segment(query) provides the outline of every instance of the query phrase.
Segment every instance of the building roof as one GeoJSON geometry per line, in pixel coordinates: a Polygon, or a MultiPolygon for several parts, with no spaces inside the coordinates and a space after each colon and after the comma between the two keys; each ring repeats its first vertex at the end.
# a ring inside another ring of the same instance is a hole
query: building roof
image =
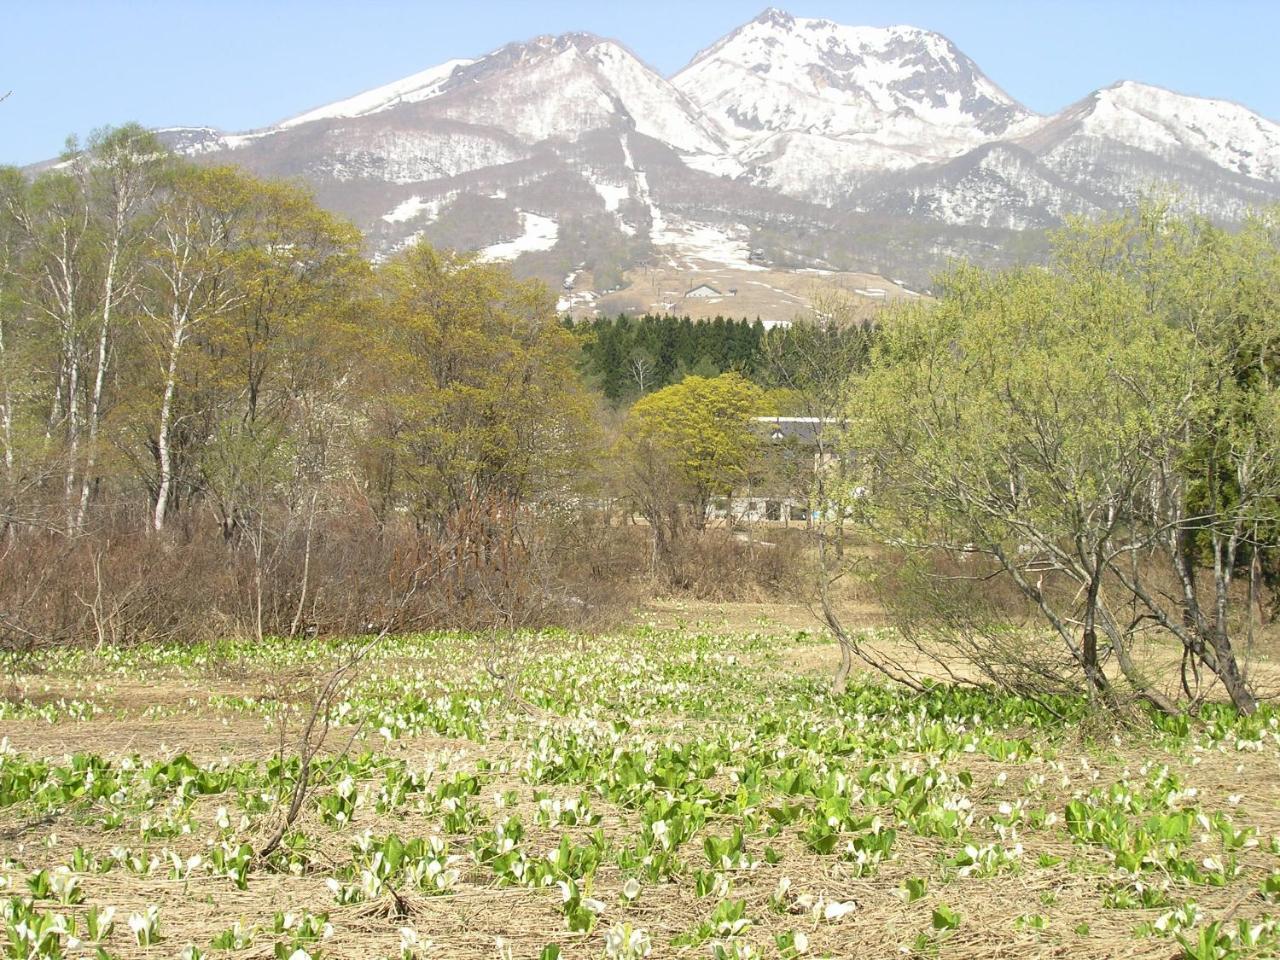
{"type": "Polygon", "coordinates": [[[696,295],[701,291],[707,291],[710,295],[723,296],[719,290],[707,283],[702,283],[695,286],[686,292],[685,297],[696,295]]]}
{"type": "MultiPolygon", "coordinates": [[[[808,445],[815,443],[821,425],[828,425],[837,429],[841,421],[834,418],[796,417],[757,417],[753,419],[758,427],[769,439],[782,442],[789,440],[808,445]]],[[[829,433],[834,432],[833,428],[829,433]]]]}

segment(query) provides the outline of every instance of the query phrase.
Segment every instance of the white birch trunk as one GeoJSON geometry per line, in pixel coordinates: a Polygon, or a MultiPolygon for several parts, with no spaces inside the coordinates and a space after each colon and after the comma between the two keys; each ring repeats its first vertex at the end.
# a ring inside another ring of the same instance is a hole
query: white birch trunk
{"type": "Polygon", "coordinates": [[[96,448],[101,417],[101,406],[109,353],[109,334],[114,300],[116,295],[115,286],[119,252],[119,223],[117,223],[117,234],[113,241],[109,255],[104,284],[104,295],[99,328],[94,381],[90,397],[87,418],[87,454],[82,478],[80,496],[75,518],[75,529],[78,533],[83,527],[88,505],[96,462],[96,448]]]}
{"type": "Polygon", "coordinates": [[[0,440],[3,444],[3,456],[6,485],[11,489],[14,481],[15,459],[12,431],[12,398],[9,374],[9,361],[3,321],[0,319],[0,440]]]}
{"type": "Polygon", "coordinates": [[[64,350],[66,354],[67,374],[66,378],[67,390],[67,412],[66,416],[67,432],[66,464],[64,478],[64,499],[67,511],[66,528],[69,534],[74,532],[72,508],[76,475],[76,463],[79,453],[80,426],[79,421],[79,359],[76,354],[74,332],[70,327],[64,336],[64,350]]]}
{"type": "Polygon", "coordinates": [[[157,440],[158,476],[157,493],[152,520],[153,529],[158,532],[163,530],[172,483],[172,467],[169,440],[172,418],[172,408],[175,391],[179,356],[186,329],[186,319],[179,305],[175,304],[173,308],[170,345],[159,417],[157,440]]]}

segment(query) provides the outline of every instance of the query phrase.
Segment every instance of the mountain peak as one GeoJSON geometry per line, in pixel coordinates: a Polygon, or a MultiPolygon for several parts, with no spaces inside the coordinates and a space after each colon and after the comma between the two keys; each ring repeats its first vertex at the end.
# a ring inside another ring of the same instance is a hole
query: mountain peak
{"type": "Polygon", "coordinates": [[[775,7],[768,7],[751,22],[782,27],[789,27],[794,25],[796,18],[787,12],[775,7]]]}
{"type": "Polygon", "coordinates": [[[795,189],[797,169],[810,168],[801,178],[825,182],[824,190],[845,188],[823,173],[817,155],[838,163],[845,171],[897,169],[950,159],[984,142],[1008,136],[1036,118],[981,73],[977,66],[942,35],[911,26],[872,27],[840,25],[828,20],[797,18],[772,8],[698,55],[672,82],[736,141],[743,159],[756,166],[758,176],[776,186],[784,181],[774,171],[786,166],[785,180],[795,189]]]}
{"type": "Polygon", "coordinates": [[[522,48],[533,52],[541,50],[557,53],[573,48],[583,51],[588,50],[602,43],[613,42],[588,32],[573,31],[559,34],[546,34],[537,36],[530,40],[507,45],[511,48],[522,48]]]}
{"type": "Polygon", "coordinates": [[[1270,181],[1280,180],[1280,126],[1235,102],[1186,95],[1137,81],[1120,81],[1091,95],[1063,114],[1072,118],[1084,134],[1099,140],[1119,142],[1160,157],[1196,157],[1200,160],[1249,178],[1270,181]]]}

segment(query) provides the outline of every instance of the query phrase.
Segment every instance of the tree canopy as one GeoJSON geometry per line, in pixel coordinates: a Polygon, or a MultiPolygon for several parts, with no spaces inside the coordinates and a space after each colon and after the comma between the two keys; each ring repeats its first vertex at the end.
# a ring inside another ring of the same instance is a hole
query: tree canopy
{"type": "Polygon", "coordinates": [[[904,308],[885,318],[868,373],[857,382],[851,442],[864,468],[857,482],[871,494],[849,499],[871,531],[910,552],[943,551],[992,561],[1038,609],[1094,691],[1113,692],[1101,658],[1111,656],[1130,687],[1167,710],[1173,705],[1134,659],[1135,644],[1150,632],[1166,634],[1221,680],[1238,707],[1253,708],[1236,659],[1241,617],[1230,581],[1242,553],[1263,548],[1257,533],[1274,515],[1280,472],[1273,366],[1267,353],[1275,316],[1256,297],[1269,288],[1280,254],[1269,222],[1256,221],[1234,236],[1199,221],[1178,221],[1162,209],[1145,208],[1137,215],[1064,231],[1052,266],[992,274],[966,267],[947,276],[939,304],[904,308]],[[1206,589],[1201,573],[1207,565],[1213,585],[1206,589]]]}
{"type": "Polygon", "coordinates": [[[693,375],[636,401],[627,419],[626,438],[632,444],[651,444],[664,452],[683,481],[688,485],[695,511],[704,510],[714,496],[724,496],[744,485],[752,469],[758,465],[759,432],[752,429],[752,418],[771,412],[765,392],[737,373],[726,373],[712,379],[693,375]]]}
{"type": "Polygon", "coordinates": [[[762,346],[767,334],[762,321],[721,317],[699,322],[687,317],[645,315],[636,317],[621,316],[574,323],[572,327],[582,341],[582,371],[612,403],[634,398],[670,385],[691,374],[712,378],[731,371],[756,380],[763,371],[762,346]]]}

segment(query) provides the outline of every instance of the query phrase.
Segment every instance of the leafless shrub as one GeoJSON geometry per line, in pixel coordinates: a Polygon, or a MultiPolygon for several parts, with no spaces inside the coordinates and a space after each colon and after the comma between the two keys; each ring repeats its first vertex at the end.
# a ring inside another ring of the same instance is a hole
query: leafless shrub
{"type": "Polygon", "coordinates": [[[676,551],[675,562],[683,592],[699,599],[718,602],[735,601],[758,601],[794,596],[797,591],[805,588],[812,578],[804,576],[812,566],[810,545],[802,530],[765,526],[758,526],[740,530],[709,530],[700,535],[683,540],[676,551]]]}
{"type": "Polygon", "coordinates": [[[153,535],[122,524],[69,540],[57,534],[27,533],[0,555],[0,650],[10,659],[53,647],[200,641],[232,636],[352,636],[387,622],[393,612],[403,629],[567,626],[612,622],[632,594],[621,556],[607,529],[594,522],[580,523],[575,513],[555,514],[541,508],[507,506],[505,516],[494,507],[478,505],[461,510],[443,531],[423,531],[407,520],[382,525],[337,507],[307,523],[281,516],[264,518],[252,536],[226,538],[214,525],[153,535]],[[424,585],[400,608],[403,586],[417,571],[424,585]]]}
{"type": "MultiPolygon", "coordinates": [[[[1073,694],[1088,688],[1079,661],[1063,649],[1054,632],[1045,629],[1035,607],[995,562],[981,556],[939,551],[906,556],[888,551],[867,569],[866,580],[895,627],[900,646],[905,644],[927,671],[959,683],[989,686],[1031,698],[1073,694]]],[[[1144,610],[1132,602],[1128,608],[1107,609],[1110,632],[1102,635],[1098,653],[1100,670],[1113,679],[1111,708],[1123,711],[1127,701],[1146,699],[1153,688],[1193,709],[1213,691],[1213,678],[1184,656],[1181,663],[1144,610]],[[1142,677],[1142,685],[1129,692],[1123,681],[1130,673],[1142,677]],[[1119,634],[1121,650],[1109,641],[1110,633],[1119,634]]],[[[1075,624],[1083,622],[1086,599],[1070,579],[1047,566],[1039,575],[1036,588],[1075,624]]],[[[1178,617],[1177,582],[1161,564],[1140,561],[1143,575],[1157,586],[1152,589],[1169,599],[1165,617],[1178,617]]]]}

